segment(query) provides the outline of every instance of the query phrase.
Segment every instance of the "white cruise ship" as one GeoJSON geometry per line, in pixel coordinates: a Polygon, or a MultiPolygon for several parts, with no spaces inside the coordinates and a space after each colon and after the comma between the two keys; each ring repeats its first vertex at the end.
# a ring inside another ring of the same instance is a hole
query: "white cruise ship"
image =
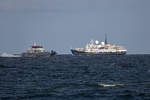
{"type": "Polygon", "coordinates": [[[107,36],[105,36],[105,42],[100,42],[97,40],[93,41],[95,40],[91,40],[90,43],[87,44],[85,48],[79,48],[71,49],[72,54],[75,55],[99,55],[103,54],[114,55],[123,55],[127,53],[127,51],[124,47],[116,45],[112,45],[107,42],[107,36]]]}

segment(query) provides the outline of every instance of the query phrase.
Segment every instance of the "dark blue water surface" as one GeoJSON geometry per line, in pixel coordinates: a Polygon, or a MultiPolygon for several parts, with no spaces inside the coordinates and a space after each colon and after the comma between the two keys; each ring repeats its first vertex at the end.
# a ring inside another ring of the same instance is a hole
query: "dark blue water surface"
{"type": "Polygon", "coordinates": [[[108,55],[104,56],[80,56],[64,55],[61,55],[48,58],[0,58],[0,100],[150,100],[150,55],[127,55],[123,56],[119,55],[109,56],[108,55]],[[111,85],[104,87],[99,84],[111,85]],[[121,85],[116,84],[122,84],[121,85]]]}

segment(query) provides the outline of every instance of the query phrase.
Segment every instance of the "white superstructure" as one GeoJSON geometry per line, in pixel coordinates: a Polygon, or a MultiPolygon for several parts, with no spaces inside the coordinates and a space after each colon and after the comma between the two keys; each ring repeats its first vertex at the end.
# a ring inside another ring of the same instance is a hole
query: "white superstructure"
{"type": "Polygon", "coordinates": [[[80,47],[80,49],[85,51],[86,52],[96,52],[94,53],[103,52],[101,53],[107,52],[105,53],[109,52],[113,52],[111,53],[116,52],[127,52],[126,48],[125,50],[124,47],[115,45],[105,44],[105,42],[98,43],[100,42],[97,40],[96,41],[92,40],[91,39],[90,43],[87,44],[84,50],[83,48],[81,49],[80,47]]]}
{"type": "Polygon", "coordinates": [[[38,53],[45,52],[45,49],[41,46],[40,46],[35,43],[34,42],[33,46],[30,46],[32,47],[28,49],[27,52],[30,53],[38,53]]]}

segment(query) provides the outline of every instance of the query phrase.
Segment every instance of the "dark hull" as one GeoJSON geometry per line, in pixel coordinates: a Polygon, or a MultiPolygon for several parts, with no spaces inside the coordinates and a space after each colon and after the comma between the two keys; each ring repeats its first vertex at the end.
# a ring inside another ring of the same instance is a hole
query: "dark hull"
{"type": "Polygon", "coordinates": [[[105,52],[101,53],[89,52],[91,53],[87,52],[89,53],[83,51],[79,51],[71,49],[72,54],[75,55],[125,55],[127,53],[125,52],[105,52]]]}
{"type": "Polygon", "coordinates": [[[22,52],[21,57],[49,57],[54,55],[56,55],[49,52],[43,52],[41,53],[23,53],[22,52]]]}

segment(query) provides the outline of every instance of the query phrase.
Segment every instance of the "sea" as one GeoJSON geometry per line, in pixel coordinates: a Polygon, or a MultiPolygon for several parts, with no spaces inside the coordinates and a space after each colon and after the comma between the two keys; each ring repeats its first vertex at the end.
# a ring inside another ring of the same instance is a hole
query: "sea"
{"type": "Polygon", "coordinates": [[[49,57],[22,58],[20,57],[1,57],[0,60],[0,100],[150,100],[150,55],[146,54],[140,54],[136,55],[136,54],[132,55],[128,54],[129,55],[111,55],[89,56],[80,56],[64,55],[60,55],[49,57]]]}

